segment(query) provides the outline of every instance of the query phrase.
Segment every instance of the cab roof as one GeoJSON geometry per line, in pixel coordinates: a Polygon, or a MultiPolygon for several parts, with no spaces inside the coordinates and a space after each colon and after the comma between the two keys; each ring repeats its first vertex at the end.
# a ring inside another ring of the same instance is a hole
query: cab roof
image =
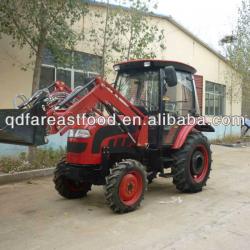
{"type": "Polygon", "coordinates": [[[196,73],[196,69],[191,66],[180,62],[164,60],[150,59],[142,59],[138,60],[131,60],[119,63],[114,65],[114,69],[120,71],[120,70],[123,71],[127,70],[144,68],[148,67],[155,68],[163,68],[167,66],[173,66],[175,69],[176,70],[188,72],[192,74],[194,74],[196,73]],[[147,66],[145,66],[145,62],[146,63],[148,62],[147,66]]]}

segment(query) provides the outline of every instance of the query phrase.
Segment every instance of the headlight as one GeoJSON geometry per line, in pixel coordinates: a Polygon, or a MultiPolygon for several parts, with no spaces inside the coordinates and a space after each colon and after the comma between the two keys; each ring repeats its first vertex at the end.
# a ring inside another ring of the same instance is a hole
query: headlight
{"type": "Polygon", "coordinates": [[[90,133],[89,130],[79,129],[71,129],[70,131],[69,129],[68,137],[73,138],[88,138],[90,137],[90,133]]]}

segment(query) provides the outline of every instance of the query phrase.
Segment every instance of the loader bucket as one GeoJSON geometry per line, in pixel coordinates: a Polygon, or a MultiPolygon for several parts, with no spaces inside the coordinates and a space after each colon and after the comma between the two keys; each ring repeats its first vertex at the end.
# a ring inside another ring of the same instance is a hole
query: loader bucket
{"type": "Polygon", "coordinates": [[[30,146],[34,145],[35,146],[46,144],[45,138],[46,134],[46,126],[33,126],[29,124],[25,123],[21,125],[20,124],[22,117],[25,117],[29,113],[30,118],[37,116],[40,123],[42,115],[45,115],[45,112],[42,110],[41,105],[32,107],[30,110],[18,109],[0,109],[0,143],[14,144],[19,145],[30,146]]]}

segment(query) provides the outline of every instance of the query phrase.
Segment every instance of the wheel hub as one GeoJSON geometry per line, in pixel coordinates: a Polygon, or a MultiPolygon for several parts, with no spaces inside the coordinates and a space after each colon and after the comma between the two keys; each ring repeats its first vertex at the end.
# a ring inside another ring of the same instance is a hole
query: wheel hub
{"type": "Polygon", "coordinates": [[[203,145],[199,145],[194,152],[191,159],[190,166],[190,171],[193,178],[195,182],[202,182],[205,177],[209,168],[208,153],[208,152],[205,146],[203,145]]]}
{"type": "Polygon", "coordinates": [[[127,192],[130,194],[133,192],[134,188],[134,184],[132,182],[128,184],[127,192]]]}
{"type": "Polygon", "coordinates": [[[194,175],[198,175],[202,172],[204,164],[204,158],[203,154],[199,151],[196,151],[193,156],[192,158],[191,169],[191,170],[194,175]]]}
{"type": "Polygon", "coordinates": [[[129,172],[131,173],[128,173],[124,176],[123,177],[120,183],[119,190],[119,195],[122,202],[127,205],[131,205],[135,203],[139,198],[142,192],[142,179],[140,175],[138,173],[134,172],[129,172]]]}

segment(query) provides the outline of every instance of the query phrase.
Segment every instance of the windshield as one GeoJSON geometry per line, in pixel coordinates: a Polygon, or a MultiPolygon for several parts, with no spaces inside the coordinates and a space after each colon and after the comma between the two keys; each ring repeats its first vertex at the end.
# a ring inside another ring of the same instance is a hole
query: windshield
{"type": "Polygon", "coordinates": [[[156,111],[158,110],[159,102],[159,71],[154,71],[148,70],[150,71],[144,71],[138,72],[132,71],[124,73],[119,73],[117,84],[117,88],[120,93],[134,105],[138,107],[138,106],[146,110],[147,112],[156,111]]]}

